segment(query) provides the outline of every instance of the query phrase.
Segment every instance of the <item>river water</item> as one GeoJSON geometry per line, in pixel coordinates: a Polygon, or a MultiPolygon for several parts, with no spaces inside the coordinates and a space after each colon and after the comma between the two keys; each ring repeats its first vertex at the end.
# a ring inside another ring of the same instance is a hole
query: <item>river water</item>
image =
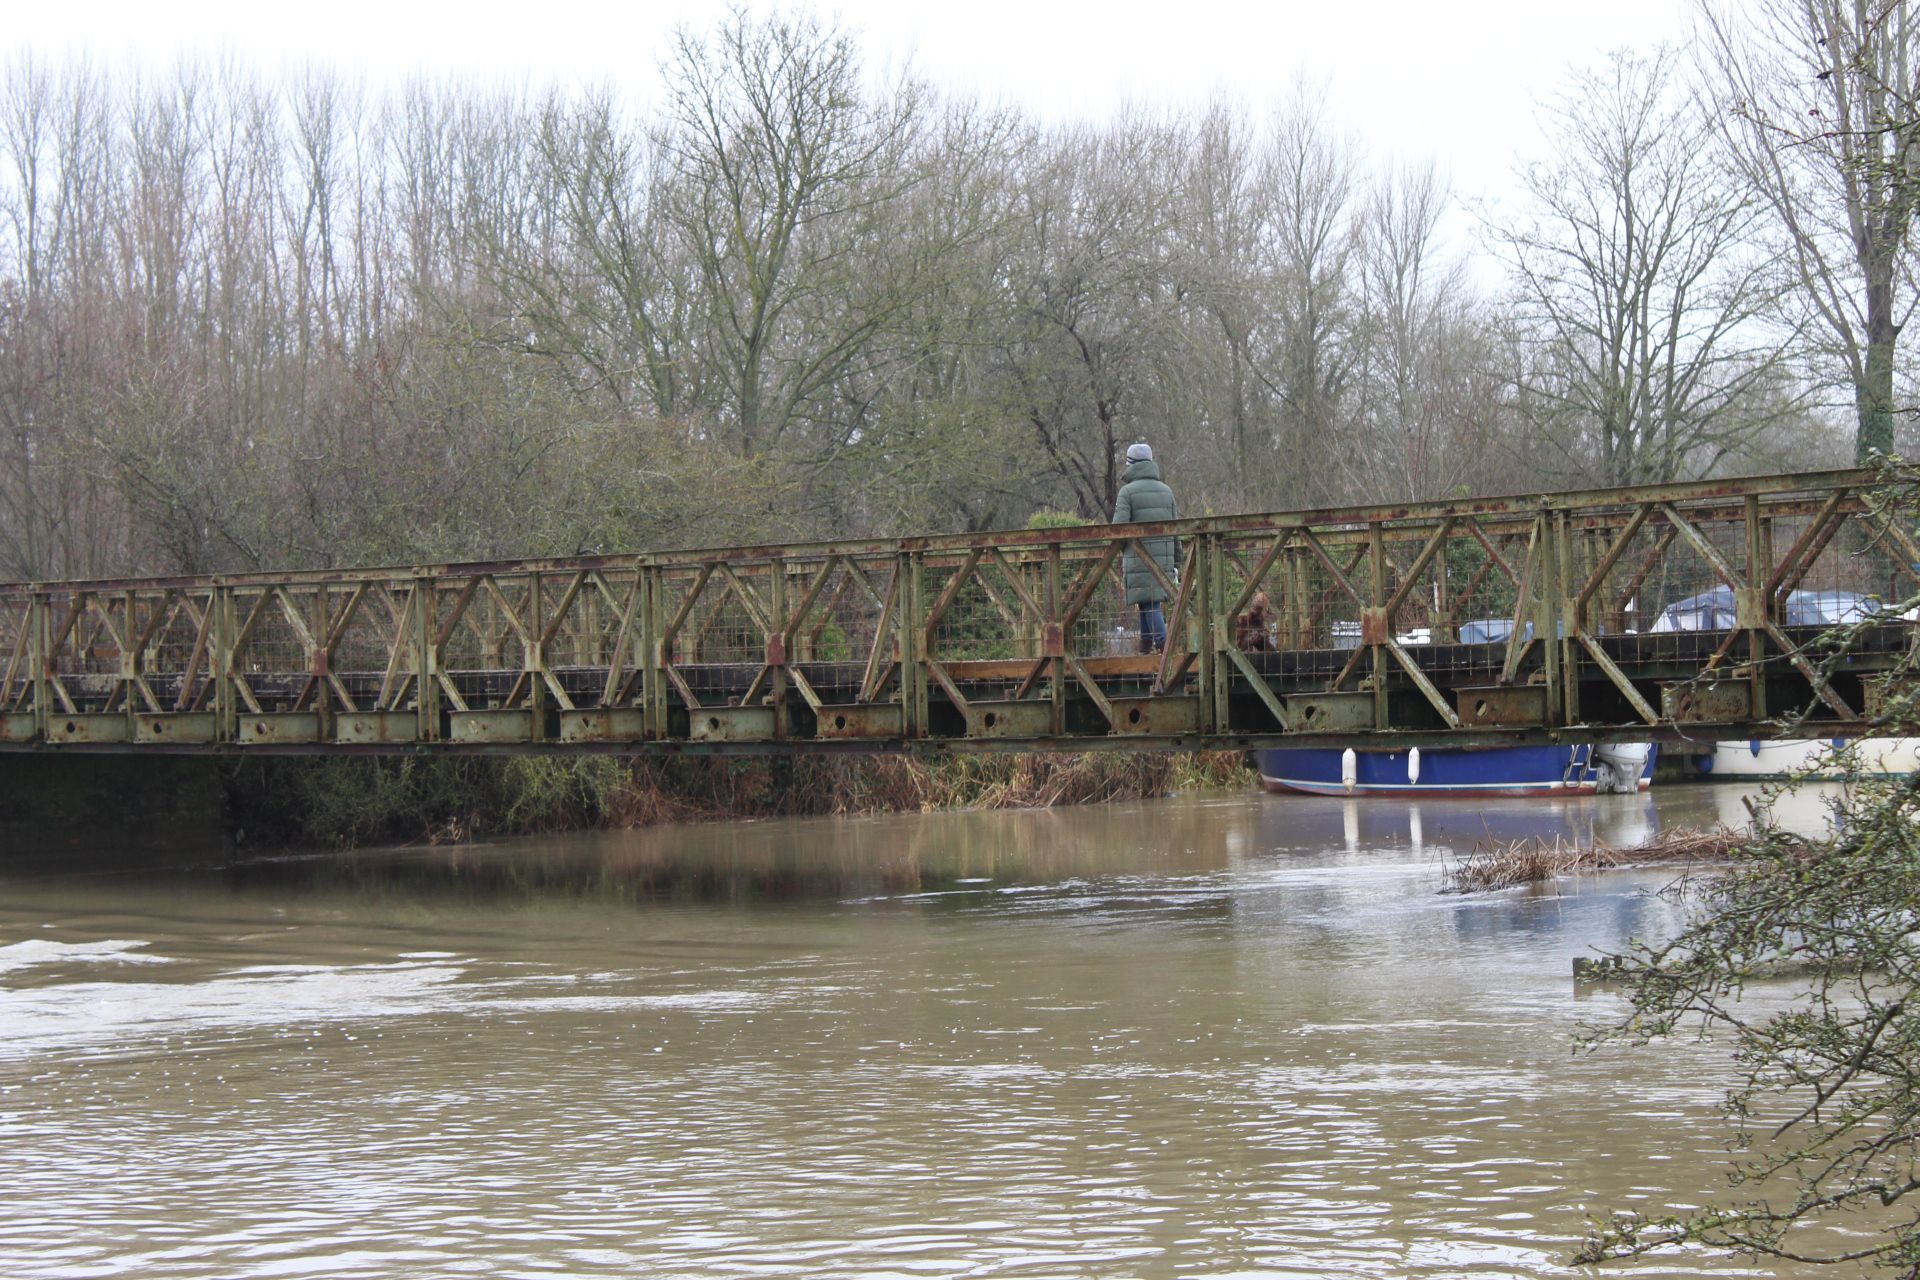
{"type": "MultiPolygon", "coordinates": [[[[1692,1042],[1574,1055],[1576,1027],[1617,1012],[1617,996],[1572,984],[1572,957],[1672,928],[1679,906],[1657,893],[1674,872],[1622,872],[1485,895],[1439,894],[1446,858],[1482,840],[1537,835],[1630,842],[1661,826],[1742,818],[1741,792],[1721,785],[1567,802],[1401,802],[1227,794],[1070,810],[772,822],[159,869],[53,868],[0,874],[0,1277],[798,1276],[1523,1277],[1559,1275],[1591,1212],[1691,1205],[1721,1186],[1729,1130],[1716,1111],[1725,1058],[1692,1042]]],[[[1738,1267],[1685,1256],[1619,1268],[1632,1276],[1739,1274],[1738,1267]]],[[[1819,822],[1817,796],[1786,818],[1819,822]]]]}

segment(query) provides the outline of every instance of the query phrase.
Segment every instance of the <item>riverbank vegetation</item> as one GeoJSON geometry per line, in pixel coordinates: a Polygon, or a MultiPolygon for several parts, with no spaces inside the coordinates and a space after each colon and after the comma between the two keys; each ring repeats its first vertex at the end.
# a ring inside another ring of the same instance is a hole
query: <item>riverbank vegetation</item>
{"type": "MultiPolygon", "coordinates": [[[[1637,943],[1583,970],[1625,997],[1626,1014],[1583,1033],[1582,1047],[1652,1046],[1683,1034],[1712,1040],[1726,1047],[1732,1080],[1721,1106],[1732,1122],[1730,1193],[1686,1212],[1621,1211],[1598,1218],[1573,1263],[1588,1264],[1701,1247],[1769,1265],[1780,1261],[1834,1265],[1856,1275],[1870,1268],[1907,1280],[1920,1276],[1920,908],[1920,777],[1859,780],[1835,796],[1832,837],[1815,841],[1760,822],[1752,832],[1673,830],[1626,848],[1529,840],[1479,847],[1446,869],[1446,892],[1475,892],[1624,867],[1660,864],[1684,871],[1669,892],[1691,908],[1685,925],[1669,940],[1637,943]]],[[[1910,724],[1917,708],[1910,696],[1887,711],[1886,724],[1910,724]]]]}
{"type": "Polygon", "coordinates": [[[1749,837],[1721,828],[1703,830],[1675,826],[1635,845],[1616,847],[1598,841],[1583,844],[1556,836],[1551,842],[1538,837],[1479,844],[1445,867],[1443,892],[1460,893],[1488,891],[1551,880],[1561,876],[1654,865],[1709,868],[1725,866],[1739,856],[1749,837]]]}
{"type": "Polygon", "coordinates": [[[283,758],[240,761],[225,776],[230,822],[249,845],[346,847],[371,843],[450,842],[480,837],[725,819],[913,812],[960,808],[1031,808],[1156,797],[1177,791],[1246,788],[1253,777],[1242,753],[1091,752],[1076,754],[985,754],[926,759],[909,756],[808,755],[728,758],[715,757],[283,758]]]}
{"type": "Polygon", "coordinates": [[[1920,1275],[1920,926],[1920,778],[1857,783],[1837,803],[1835,836],[1812,843],[1766,827],[1738,843],[1723,871],[1690,884],[1696,907],[1684,929],[1667,941],[1641,943],[1606,961],[1608,978],[1624,987],[1629,1010],[1616,1022],[1592,1031],[1587,1047],[1656,1044],[1682,1034],[1712,1039],[1728,1048],[1734,1079],[1721,1104],[1734,1123],[1730,1192],[1685,1213],[1624,1212],[1600,1221],[1575,1261],[1585,1264],[1701,1245],[1769,1265],[1782,1260],[1834,1264],[1850,1274],[1920,1275]]]}

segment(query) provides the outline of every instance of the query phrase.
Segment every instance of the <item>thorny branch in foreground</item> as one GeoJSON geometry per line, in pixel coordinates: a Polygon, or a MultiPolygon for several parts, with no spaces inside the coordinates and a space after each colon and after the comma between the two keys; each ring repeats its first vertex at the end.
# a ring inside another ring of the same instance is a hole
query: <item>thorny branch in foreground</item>
{"type": "MultiPolygon", "coordinates": [[[[1811,844],[1764,827],[1741,849],[1724,875],[1696,884],[1698,910],[1679,936],[1660,944],[1635,944],[1614,960],[1631,1006],[1620,1022],[1584,1034],[1584,1048],[1622,1041],[1642,1045],[1686,1030],[1731,1045],[1736,1078],[1722,1105],[1736,1125],[1732,1196],[1691,1213],[1662,1216],[1622,1215],[1597,1226],[1573,1261],[1593,1263],[1680,1246],[1705,1247],[1760,1259],[1873,1266],[1909,1280],[1920,1280],[1920,911],[1920,777],[1859,782],[1834,804],[1834,837],[1811,844]],[[1788,993],[1787,1001],[1747,1002],[1742,997],[1759,988],[1788,993]]],[[[1920,496],[1920,469],[1890,461],[1880,510],[1910,529],[1920,496]]],[[[1908,731],[1920,718],[1920,698],[1898,680],[1875,720],[1887,732],[1908,731]]],[[[1915,676],[1912,654],[1899,676],[1915,676]]]]}

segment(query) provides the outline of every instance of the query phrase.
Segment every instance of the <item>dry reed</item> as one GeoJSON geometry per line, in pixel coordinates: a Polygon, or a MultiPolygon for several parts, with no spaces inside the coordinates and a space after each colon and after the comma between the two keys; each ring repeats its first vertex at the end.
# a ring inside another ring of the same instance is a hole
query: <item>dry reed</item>
{"type": "Polygon", "coordinates": [[[1536,837],[1504,842],[1483,842],[1446,868],[1442,893],[1466,893],[1500,889],[1547,880],[1561,875],[1590,873],[1626,867],[1652,865],[1714,866],[1729,863],[1749,844],[1749,836],[1722,828],[1703,830],[1675,827],[1636,845],[1618,848],[1599,842],[1583,847],[1556,836],[1551,843],[1536,837]]]}
{"type": "Polygon", "coordinates": [[[1039,808],[1155,797],[1183,790],[1222,789],[1246,784],[1246,766],[1240,752],[1184,754],[1140,753],[1025,754],[957,756],[931,761],[905,756],[835,756],[725,760],[631,761],[629,777],[610,798],[605,819],[609,825],[633,827],[660,823],[771,817],[867,814],[962,809],[1039,808]]]}

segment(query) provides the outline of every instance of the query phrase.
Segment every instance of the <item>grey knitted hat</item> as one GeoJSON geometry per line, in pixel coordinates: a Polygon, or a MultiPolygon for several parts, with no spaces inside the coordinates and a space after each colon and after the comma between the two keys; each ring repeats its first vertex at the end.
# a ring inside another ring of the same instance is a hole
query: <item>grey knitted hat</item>
{"type": "Polygon", "coordinates": [[[1144,461],[1152,460],[1153,455],[1150,445],[1143,441],[1130,444],[1126,452],[1126,457],[1129,462],[1144,461]]]}

